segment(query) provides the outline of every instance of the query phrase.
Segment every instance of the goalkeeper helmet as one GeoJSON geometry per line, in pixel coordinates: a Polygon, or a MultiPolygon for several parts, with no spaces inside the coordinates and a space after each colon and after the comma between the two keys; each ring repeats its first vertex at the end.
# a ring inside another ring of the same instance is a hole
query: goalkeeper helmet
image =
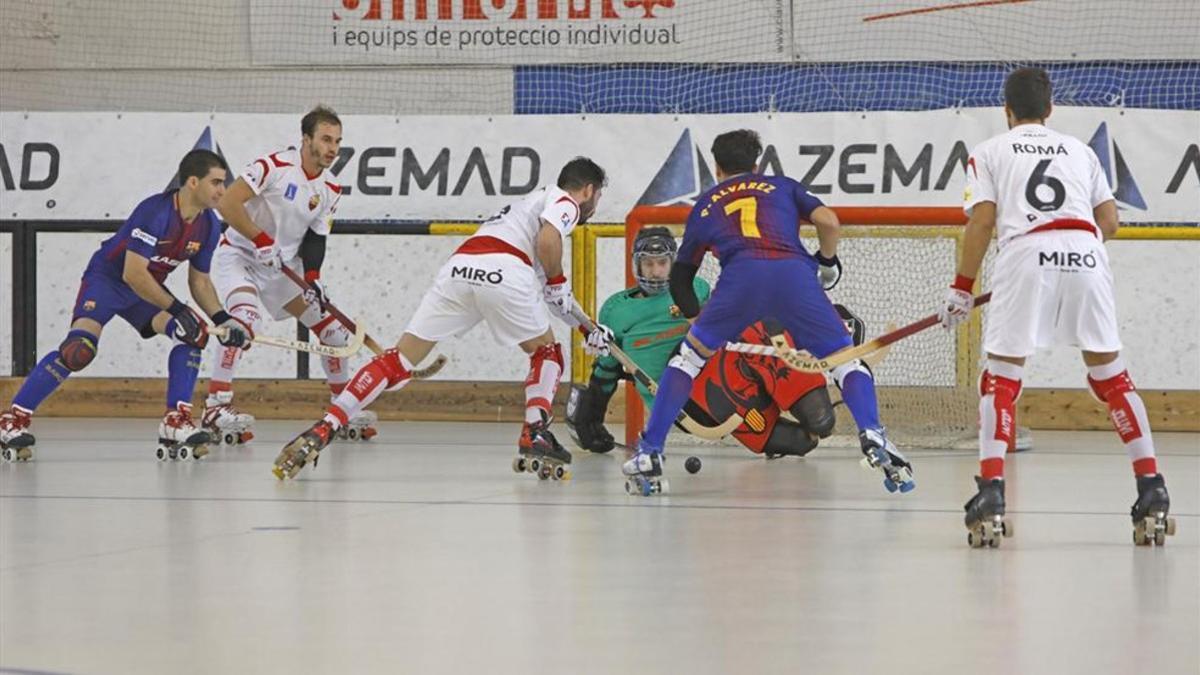
{"type": "Polygon", "coordinates": [[[642,261],[649,258],[658,258],[667,257],[672,264],[676,258],[677,244],[670,230],[665,227],[646,227],[639,231],[634,241],[632,257],[633,272],[639,287],[645,295],[652,296],[662,293],[668,286],[668,278],[649,278],[643,274],[642,261]]]}

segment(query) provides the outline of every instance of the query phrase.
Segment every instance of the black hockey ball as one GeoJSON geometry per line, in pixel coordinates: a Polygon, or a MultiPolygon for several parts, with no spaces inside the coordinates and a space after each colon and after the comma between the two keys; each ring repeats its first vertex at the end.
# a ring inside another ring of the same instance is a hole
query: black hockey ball
{"type": "Polygon", "coordinates": [[[685,460],[684,466],[688,473],[695,474],[701,470],[702,464],[701,459],[695,456],[690,456],[685,460]]]}

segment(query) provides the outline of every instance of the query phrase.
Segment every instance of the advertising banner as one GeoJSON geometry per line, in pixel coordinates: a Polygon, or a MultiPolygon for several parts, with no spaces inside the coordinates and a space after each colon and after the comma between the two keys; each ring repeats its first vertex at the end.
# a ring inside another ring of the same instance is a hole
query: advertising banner
{"type": "MultiPolygon", "coordinates": [[[[742,127],[758,130],[764,143],[763,172],[793,176],[831,206],[959,206],[970,148],[1007,127],[999,109],[966,109],[924,112],[835,113],[699,116],[560,116],[440,117],[344,116],[342,151],[330,171],[343,190],[337,220],[480,220],[540,186],[555,182],[559,168],[575,155],[590,156],[608,170],[609,181],[594,222],[621,222],[635,204],[686,204],[714,183],[715,172],[709,148],[718,133],[742,127]]],[[[300,143],[297,118],[285,115],[226,114],[0,113],[0,213],[4,219],[98,220],[124,218],[143,197],[169,186],[181,156],[196,146],[221,152],[236,173],[256,158],[300,143]]],[[[1124,222],[1200,222],[1200,112],[1056,107],[1050,125],[1081,139],[1097,154],[1113,188],[1124,222]]]]}

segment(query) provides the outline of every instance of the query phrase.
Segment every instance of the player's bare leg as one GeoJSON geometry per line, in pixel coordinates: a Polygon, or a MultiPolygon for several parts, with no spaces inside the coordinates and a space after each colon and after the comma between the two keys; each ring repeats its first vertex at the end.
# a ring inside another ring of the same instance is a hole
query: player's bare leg
{"type": "Polygon", "coordinates": [[[310,462],[315,466],[320,453],[331,441],[337,432],[385,391],[399,390],[410,381],[413,367],[427,356],[436,344],[405,332],[395,347],[375,357],[356,372],[347,385],[337,397],[323,418],[284,447],[274,462],[273,472],[279,479],[292,478],[310,462]]]}
{"type": "Polygon", "coordinates": [[[555,340],[552,331],[548,330],[542,336],[523,342],[519,345],[530,358],[530,370],[524,383],[526,403],[525,418],[518,444],[518,453],[512,464],[514,471],[535,473],[541,479],[551,478],[558,480],[570,478],[569,466],[573,458],[548,429],[552,419],[552,403],[564,366],[561,347],[555,340]]]}
{"type": "Polygon", "coordinates": [[[1082,351],[1083,359],[1088,368],[1088,385],[1091,392],[1099,401],[1107,406],[1110,419],[1126,450],[1133,467],[1138,495],[1131,509],[1134,532],[1133,538],[1136,545],[1164,544],[1166,536],[1175,534],[1175,520],[1168,517],[1170,501],[1163,477],[1159,472],[1149,421],[1144,404],[1137,392],[1123,361],[1117,352],[1102,353],[1082,351]]]}
{"type": "MultiPolygon", "coordinates": [[[[228,445],[245,443],[253,438],[254,416],[236,409],[233,401],[232,383],[235,371],[244,350],[238,347],[219,347],[202,416],[202,424],[216,442],[228,445]]],[[[261,313],[257,289],[251,286],[240,286],[229,293],[226,299],[227,312],[257,331],[261,328],[261,313]]]]}

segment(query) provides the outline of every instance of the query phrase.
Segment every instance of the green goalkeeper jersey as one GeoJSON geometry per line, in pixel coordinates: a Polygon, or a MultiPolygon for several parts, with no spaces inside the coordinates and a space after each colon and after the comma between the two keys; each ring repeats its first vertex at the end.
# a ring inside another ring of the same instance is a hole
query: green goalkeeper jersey
{"type": "MultiPolygon", "coordinates": [[[[669,291],[646,297],[639,288],[635,287],[614,294],[605,301],[599,313],[599,322],[613,331],[616,344],[644,371],[656,382],[660,379],[675,348],[687,333],[690,325],[684,318],[672,316],[670,311],[673,301],[669,291]]],[[[595,362],[591,376],[601,381],[604,393],[611,393],[622,373],[622,369],[615,356],[600,356],[595,362]]],[[[703,305],[710,295],[710,287],[704,279],[697,276],[693,283],[696,296],[703,305]]],[[[648,390],[638,383],[637,388],[647,406],[651,405],[652,398],[648,390]]]]}

